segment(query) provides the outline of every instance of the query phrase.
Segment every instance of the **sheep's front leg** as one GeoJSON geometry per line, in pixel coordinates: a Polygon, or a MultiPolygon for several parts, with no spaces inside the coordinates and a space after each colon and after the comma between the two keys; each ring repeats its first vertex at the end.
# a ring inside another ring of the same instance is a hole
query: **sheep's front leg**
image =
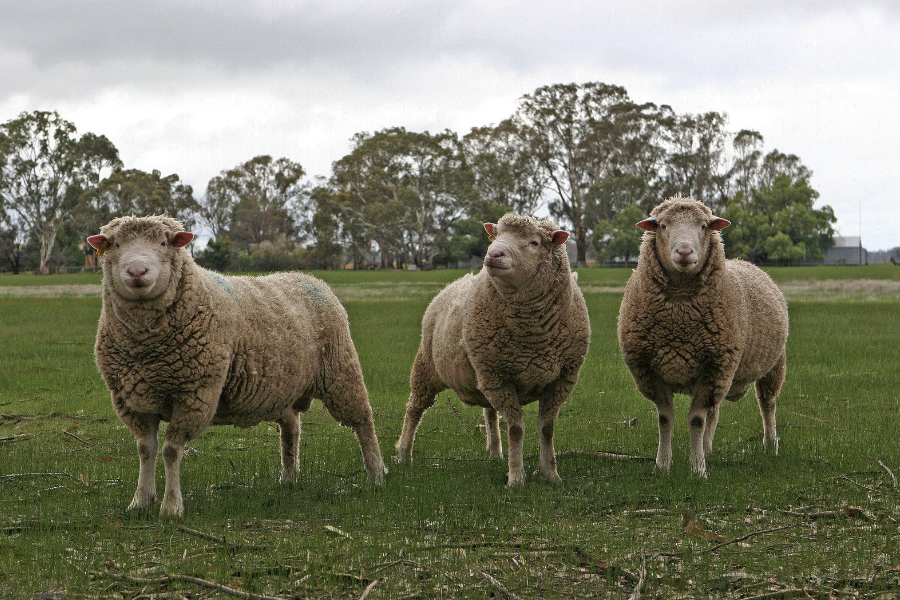
{"type": "Polygon", "coordinates": [[[278,424],[280,432],[282,473],[281,474],[281,483],[291,483],[296,481],[299,475],[299,442],[301,430],[299,415],[293,408],[287,408],[283,412],[278,424]]]}
{"type": "Polygon", "coordinates": [[[156,500],[156,489],[155,472],[158,444],[157,436],[159,420],[156,416],[133,413],[127,423],[135,436],[140,464],[137,486],[133,499],[126,510],[144,509],[152,506],[156,500]]]}
{"type": "Polygon", "coordinates": [[[479,380],[479,387],[489,402],[503,417],[507,423],[508,445],[508,470],[507,483],[508,487],[517,487],[524,484],[525,478],[523,459],[524,419],[522,408],[513,387],[494,380],[487,383],[479,380]]]}
{"type": "Polygon", "coordinates": [[[540,470],[543,476],[554,483],[562,480],[557,471],[554,444],[554,426],[560,407],[569,397],[577,379],[577,370],[575,375],[571,376],[565,368],[557,381],[553,383],[545,397],[540,400],[537,422],[540,446],[540,470]]]}
{"type": "Polygon", "coordinates": [[[547,406],[541,405],[539,411],[537,425],[540,443],[540,470],[543,476],[552,482],[559,482],[561,479],[557,471],[554,444],[554,427],[559,408],[558,406],[547,406]]]}
{"type": "Polygon", "coordinates": [[[692,474],[702,477],[707,477],[706,458],[706,440],[711,445],[718,416],[718,407],[727,389],[723,390],[718,394],[715,386],[705,383],[699,383],[696,388],[693,395],[692,402],[688,415],[690,434],[690,458],[692,474]]]}
{"type": "Polygon", "coordinates": [[[668,473],[671,467],[672,459],[672,451],[671,444],[674,418],[673,394],[670,388],[648,371],[644,371],[634,377],[640,392],[655,404],[658,414],[658,449],[655,464],[657,470],[664,473],[668,473]]]}
{"type": "Polygon", "coordinates": [[[180,481],[180,465],[186,444],[197,437],[212,421],[216,408],[220,390],[203,389],[195,395],[184,398],[174,399],[172,416],[165,433],[165,440],[162,451],[166,474],[165,487],[159,517],[181,517],[184,510],[180,481]]]}
{"type": "Polygon", "coordinates": [[[490,458],[500,460],[503,458],[502,445],[499,428],[499,420],[497,411],[492,408],[484,408],[484,419],[486,431],[486,447],[489,454],[490,458]]]}

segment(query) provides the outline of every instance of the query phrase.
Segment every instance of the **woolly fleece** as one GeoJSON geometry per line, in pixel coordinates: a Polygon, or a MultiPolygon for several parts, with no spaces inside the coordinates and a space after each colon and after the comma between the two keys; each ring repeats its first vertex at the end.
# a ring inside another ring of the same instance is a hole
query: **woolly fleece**
{"type": "MultiPolygon", "coordinates": [[[[672,393],[690,394],[691,463],[694,474],[706,475],[705,455],[710,453],[721,400],[740,400],[754,382],[764,425],[764,441],[778,452],[775,425],[775,402],[786,373],[785,345],[788,334],[788,312],[784,296],[765,272],[748,262],[726,259],[719,232],[703,228],[698,237],[706,247],[706,259],[696,274],[679,274],[663,266],[669,249],[661,247],[660,233],[644,233],[638,266],[628,281],[618,319],[618,338],[623,357],[640,392],[657,405],[659,416],[659,448],[656,461],[657,469],[668,470],[671,463],[672,393]]],[[[660,223],[674,225],[690,221],[697,228],[715,218],[705,205],[689,198],[669,198],[650,213],[660,223]]]]}
{"type": "Polygon", "coordinates": [[[514,289],[498,280],[486,266],[476,275],[468,275],[448,285],[430,304],[423,319],[421,344],[411,373],[411,389],[403,430],[396,446],[399,461],[411,460],[416,427],[441,390],[452,388],[464,404],[483,407],[487,434],[487,448],[493,458],[502,458],[498,413],[507,421],[510,450],[508,480],[510,487],[524,483],[522,460],[523,419],[522,405],[539,401],[538,429],[541,443],[541,473],[550,480],[558,480],[553,445],[554,420],[572,390],[589,345],[590,327],[584,298],[571,271],[564,244],[554,243],[554,233],[565,235],[552,223],[510,213],[501,218],[495,229],[496,238],[488,250],[485,265],[498,253],[510,259],[517,280],[523,283],[514,289]],[[538,242],[530,252],[522,250],[531,242],[538,242]]]}
{"type": "Polygon", "coordinates": [[[177,467],[185,444],[211,425],[251,426],[267,420],[280,424],[282,448],[282,480],[291,481],[298,476],[299,413],[307,410],[313,398],[321,399],[329,413],[341,424],[352,428],[358,439],[370,479],[381,484],[385,473],[359,362],[351,340],[346,312],[325,282],[301,273],[283,273],[262,277],[225,277],[199,267],[186,250],[156,246],[170,278],[163,294],[151,299],[129,299],[117,291],[118,261],[136,242],[170,240],[183,229],[181,223],[166,217],[122,217],[100,229],[110,243],[104,262],[103,303],[95,349],[96,362],[112,396],[115,411],[136,436],[141,464],[138,488],[130,508],[144,508],[155,501],[154,470],[159,420],[169,422],[165,435],[166,489],[160,514],[180,515],[183,510],[177,467]]]}

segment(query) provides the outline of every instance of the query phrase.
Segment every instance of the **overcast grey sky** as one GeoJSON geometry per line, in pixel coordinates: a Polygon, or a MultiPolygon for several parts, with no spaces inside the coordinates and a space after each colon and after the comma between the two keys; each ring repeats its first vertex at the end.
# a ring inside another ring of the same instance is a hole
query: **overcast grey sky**
{"type": "Polygon", "coordinates": [[[495,123],[513,114],[518,98],[544,84],[600,81],[624,86],[634,100],[667,104],[680,113],[716,110],[729,115],[729,130],[755,129],[764,135],[766,148],[797,154],[813,172],[812,185],[837,213],[839,234],[861,236],[870,250],[900,246],[900,120],[900,2],[767,0],[656,2],[629,0],[599,2],[466,0],[316,1],[235,0],[119,1],[0,0],[0,123],[25,111],[54,109],[84,132],[106,134],[116,145],[127,168],[176,173],[202,196],[210,177],[262,153],[299,161],[310,175],[329,175],[331,163],[348,153],[352,134],[395,126],[435,132],[448,128],[464,135],[472,127],[495,123]]]}

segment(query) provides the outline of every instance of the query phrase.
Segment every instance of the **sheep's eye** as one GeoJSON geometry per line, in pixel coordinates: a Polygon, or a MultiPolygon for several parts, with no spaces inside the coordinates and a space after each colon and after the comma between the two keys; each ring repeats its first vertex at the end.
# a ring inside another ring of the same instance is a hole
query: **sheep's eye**
{"type": "Polygon", "coordinates": [[[530,245],[533,247],[537,247],[540,245],[539,241],[535,240],[531,240],[530,245]]]}
{"type": "Polygon", "coordinates": [[[165,245],[166,247],[166,243],[164,240],[160,245],[164,247],[165,245]]]}
{"type": "Polygon", "coordinates": [[[115,243],[115,247],[118,248],[120,247],[120,244],[119,243],[115,243]]]}
{"type": "Polygon", "coordinates": [[[705,224],[704,224],[700,227],[704,230],[705,230],[709,227],[705,224]]]}
{"type": "Polygon", "coordinates": [[[664,224],[660,224],[659,227],[660,229],[664,230],[666,229],[666,225],[664,224]]]}

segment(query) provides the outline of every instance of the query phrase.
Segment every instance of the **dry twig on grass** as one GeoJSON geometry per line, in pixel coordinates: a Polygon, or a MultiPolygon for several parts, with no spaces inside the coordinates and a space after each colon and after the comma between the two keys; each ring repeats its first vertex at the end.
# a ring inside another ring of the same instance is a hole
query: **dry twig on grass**
{"type": "Polygon", "coordinates": [[[520,600],[519,597],[508,589],[500,582],[495,578],[487,573],[477,569],[474,571],[479,574],[504,596],[512,600],[520,600]]]}
{"type": "Polygon", "coordinates": [[[364,590],[358,600],[365,600],[380,580],[376,579],[371,582],[364,590]]]}
{"type": "Polygon", "coordinates": [[[147,586],[152,585],[164,585],[175,582],[190,583],[201,587],[218,591],[225,594],[249,600],[285,600],[284,598],[241,591],[219,583],[187,575],[166,575],[156,578],[142,578],[124,574],[88,572],[91,576],[101,578],[105,576],[116,580],[134,584],[147,586]]]}
{"type": "Polygon", "coordinates": [[[717,544],[699,552],[704,553],[711,552],[725,546],[743,541],[752,537],[768,533],[776,532],[798,527],[801,525],[799,524],[795,524],[763,530],[752,532],[743,536],[717,544]]]}
{"type": "Polygon", "coordinates": [[[885,465],[883,461],[877,460],[878,464],[888,473],[892,480],[894,489],[898,487],[898,479],[891,470],[885,465]]]}
{"type": "Polygon", "coordinates": [[[642,597],[643,589],[647,582],[647,560],[648,556],[646,553],[642,553],[641,563],[639,573],[638,580],[628,600],[640,600],[642,597]]]}

